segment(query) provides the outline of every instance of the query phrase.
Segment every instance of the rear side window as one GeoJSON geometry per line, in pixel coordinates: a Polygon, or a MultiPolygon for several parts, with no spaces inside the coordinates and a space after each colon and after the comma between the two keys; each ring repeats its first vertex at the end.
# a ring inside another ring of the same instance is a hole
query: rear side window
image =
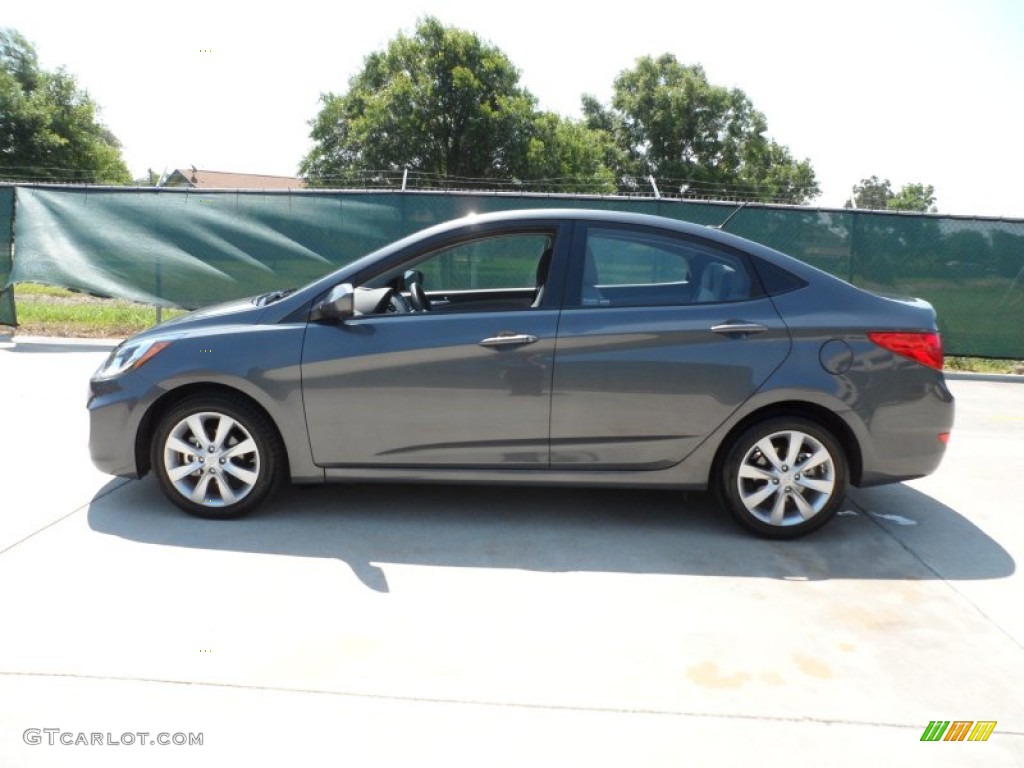
{"type": "Polygon", "coordinates": [[[580,290],[580,306],[650,306],[683,305],[747,300],[759,292],[743,259],[736,255],[695,240],[636,229],[591,227],[587,234],[580,290]]]}
{"type": "Polygon", "coordinates": [[[757,260],[756,269],[766,291],[767,295],[776,295],[788,292],[804,287],[807,283],[802,279],[771,263],[761,260],[757,260]]]}

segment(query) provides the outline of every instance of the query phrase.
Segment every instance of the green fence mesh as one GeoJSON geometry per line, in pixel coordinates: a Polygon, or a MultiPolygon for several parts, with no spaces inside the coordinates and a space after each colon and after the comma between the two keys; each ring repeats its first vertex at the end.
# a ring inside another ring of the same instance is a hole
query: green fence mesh
{"type": "MultiPolygon", "coordinates": [[[[58,188],[17,187],[14,226],[15,255],[10,282],[42,282],[121,298],[190,308],[273,289],[300,285],[409,232],[470,213],[522,208],[602,208],[648,213],[705,224],[719,224],[734,212],[725,229],[776,248],[868,289],[919,296],[936,305],[947,354],[1024,358],[1024,221],[748,205],[737,212],[735,204],[671,200],[421,192],[217,191],[177,189],[58,188]]],[[[8,189],[0,189],[0,249],[10,228],[8,189]]],[[[0,286],[6,283],[4,253],[0,254],[0,286]]]]}
{"type": "Polygon", "coordinates": [[[1013,358],[1024,358],[1024,221],[951,217],[892,213],[780,210],[754,208],[742,210],[729,225],[728,230],[786,252],[869,290],[922,297],[935,306],[947,354],[1013,358]]]}
{"type": "Polygon", "coordinates": [[[8,285],[12,264],[12,230],[14,210],[14,186],[0,187],[0,325],[15,325],[16,319],[13,291],[8,285]]]}

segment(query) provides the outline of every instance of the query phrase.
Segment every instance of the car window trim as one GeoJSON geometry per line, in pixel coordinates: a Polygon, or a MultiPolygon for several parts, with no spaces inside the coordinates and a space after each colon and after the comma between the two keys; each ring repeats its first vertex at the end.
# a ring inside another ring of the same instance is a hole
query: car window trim
{"type": "Polygon", "coordinates": [[[755,265],[756,257],[747,252],[713,240],[688,233],[641,224],[584,220],[574,222],[571,253],[566,278],[566,285],[563,300],[563,308],[567,310],[585,310],[598,309],[603,310],[672,307],[683,308],[747,302],[764,298],[768,296],[755,265]],[[693,302],[682,304],[635,304],[618,306],[604,305],[583,305],[582,300],[582,287],[586,244],[590,229],[644,232],[666,238],[678,240],[712,252],[725,253],[738,260],[747,274],[750,282],[750,295],[745,298],[714,302],[693,302]]]}
{"type": "MultiPolygon", "coordinates": [[[[501,221],[487,229],[469,222],[465,229],[443,233],[420,244],[414,253],[400,251],[391,255],[381,263],[372,265],[365,270],[347,278],[345,282],[351,282],[355,285],[363,285],[390,271],[412,268],[432,255],[447,248],[505,235],[528,234],[546,235],[553,238],[553,253],[546,284],[547,288],[540,307],[527,307],[520,310],[507,310],[517,312],[532,309],[546,309],[559,308],[561,304],[572,229],[571,223],[563,219],[547,219],[539,218],[535,221],[510,223],[501,221]]],[[[467,310],[468,313],[486,310],[467,310]]]]}

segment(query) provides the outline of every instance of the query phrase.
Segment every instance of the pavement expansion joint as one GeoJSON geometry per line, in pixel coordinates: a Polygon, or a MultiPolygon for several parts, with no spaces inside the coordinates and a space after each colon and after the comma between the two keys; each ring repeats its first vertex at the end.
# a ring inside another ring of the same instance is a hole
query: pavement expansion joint
{"type": "Polygon", "coordinates": [[[125,478],[120,482],[101,493],[93,497],[87,502],[75,508],[63,515],[51,521],[45,525],[0,550],[0,556],[33,538],[52,527],[87,509],[98,500],[129,484],[132,480],[125,478]]]}
{"type": "Polygon", "coordinates": [[[862,505],[847,496],[847,503],[854,507],[858,512],[870,520],[905,551],[951,591],[967,603],[988,623],[995,628],[1013,643],[1019,650],[1024,650],[1024,644],[1009,631],[993,618],[973,600],[956,586],[954,582],[948,579],[933,567],[920,555],[905,542],[895,534],[891,528],[883,523],[879,516],[872,514],[862,505]]]}
{"type": "MultiPolygon", "coordinates": [[[[387,701],[458,706],[617,714],[787,723],[874,728],[880,727],[916,731],[920,730],[920,723],[898,723],[794,716],[790,717],[747,714],[713,713],[651,708],[621,707],[606,707],[497,701],[389,694],[280,686],[265,686],[215,682],[61,673],[10,671],[0,670],[0,677],[61,678],[102,682],[114,682],[203,687],[258,692],[300,694],[387,701]]],[[[1024,731],[1000,731],[1010,736],[1024,736],[1024,731]]]]}

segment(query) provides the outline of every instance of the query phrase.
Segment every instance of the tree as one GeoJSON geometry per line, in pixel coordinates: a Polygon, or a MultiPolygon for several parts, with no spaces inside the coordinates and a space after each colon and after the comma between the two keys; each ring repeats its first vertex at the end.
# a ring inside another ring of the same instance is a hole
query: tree
{"type": "Polygon", "coordinates": [[[888,202],[889,210],[928,212],[933,212],[937,210],[934,206],[935,200],[934,187],[930,185],[925,185],[918,183],[911,183],[903,186],[888,202]]]}
{"type": "Polygon", "coordinates": [[[671,53],[656,58],[639,57],[634,68],[623,71],[614,82],[612,104],[607,108],[590,95],[583,98],[583,109],[588,127],[611,138],[617,150],[605,156],[622,184],[636,186],[652,175],[662,184],[677,185],[682,197],[720,197],[804,203],[821,193],[809,160],[795,161],[788,148],[765,136],[768,122],[741,90],[712,85],[701,65],[683,66],[671,53]]]}
{"type": "Polygon", "coordinates": [[[74,77],[63,69],[50,72],[40,69],[35,48],[15,30],[0,28],[0,176],[12,179],[76,181],[115,184],[128,183],[132,179],[122,158],[118,140],[97,118],[98,108],[86,91],[80,89],[74,77]]]}
{"type": "Polygon", "coordinates": [[[853,201],[848,201],[844,204],[846,208],[927,212],[936,212],[934,186],[915,183],[905,185],[897,192],[893,192],[889,179],[881,180],[875,175],[863,180],[854,187],[853,201]]]}
{"type": "Polygon", "coordinates": [[[589,129],[582,123],[566,119],[552,113],[542,113],[536,116],[527,146],[523,176],[530,181],[530,190],[561,192],[570,191],[599,194],[615,192],[614,174],[604,163],[606,152],[604,139],[600,134],[589,129]]]}
{"type": "Polygon", "coordinates": [[[891,187],[891,182],[887,179],[883,181],[874,176],[863,180],[853,188],[853,201],[846,201],[843,207],[873,210],[886,210],[893,195],[891,187]]]}
{"type": "Polygon", "coordinates": [[[519,85],[519,72],[502,52],[471,33],[444,25],[431,16],[418,22],[413,36],[399,34],[384,51],[370,54],[365,60],[363,69],[350,80],[347,94],[326,93],[321,98],[324,107],[311,123],[314,146],[300,165],[300,172],[318,184],[351,179],[367,171],[398,171],[407,169],[439,176],[481,179],[509,178],[523,171],[535,114],[535,98],[519,85]]]}

